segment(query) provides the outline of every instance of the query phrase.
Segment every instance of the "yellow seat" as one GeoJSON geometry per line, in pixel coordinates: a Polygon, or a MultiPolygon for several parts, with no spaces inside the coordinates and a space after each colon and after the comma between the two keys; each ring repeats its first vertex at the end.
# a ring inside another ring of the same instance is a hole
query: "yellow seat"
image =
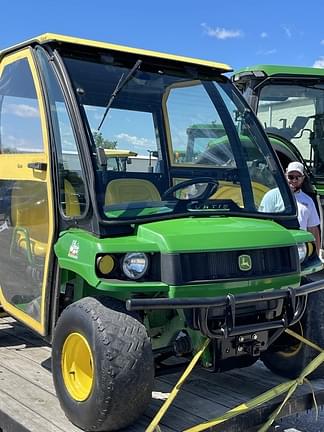
{"type": "Polygon", "coordinates": [[[78,197],[74,187],[72,185],[68,180],[64,179],[64,183],[65,205],[65,215],[69,217],[76,216],[80,216],[80,205],[78,197]]]}
{"type": "MultiPolygon", "coordinates": [[[[14,186],[12,191],[11,208],[12,222],[15,234],[13,240],[15,249],[25,249],[31,261],[33,256],[44,257],[47,250],[49,222],[47,190],[47,186],[45,182],[28,181],[17,181],[14,186]]],[[[68,180],[64,180],[65,206],[65,214],[68,216],[76,216],[80,215],[80,206],[77,195],[74,188],[68,180]]]]}
{"type": "Polygon", "coordinates": [[[17,181],[14,186],[12,191],[11,206],[12,223],[15,230],[15,241],[17,249],[23,249],[35,256],[45,256],[47,248],[49,217],[48,212],[47,189],[45,182],[25,181],[17,181]]]}
{"type": "Polygon", "coordinates": [[[160,195],[157,189],[154,184],[149,181],[144,179],[128,178],[123,178],[119,179],[115,179],[109,182],[106,189],[105,198],[105,203],[106,205],[119,203],[124,202],[149,201],[160,201],[161,199],[160,195]]]}
{"type": "MultiPolygon", "coordinates": [[[[220,181],[219,183],[219,187],[215,194],[211,195],[210,199],[230,199],[234,201],[238,206],[243,207],[243,200],[241,192],[241,184],[234,184],[230,182],[220,181]]],[[[252,182],[252,187],[255,203],[258,207],[264,195],[269,189],[269,188],[257,182],[252,182]]]]}

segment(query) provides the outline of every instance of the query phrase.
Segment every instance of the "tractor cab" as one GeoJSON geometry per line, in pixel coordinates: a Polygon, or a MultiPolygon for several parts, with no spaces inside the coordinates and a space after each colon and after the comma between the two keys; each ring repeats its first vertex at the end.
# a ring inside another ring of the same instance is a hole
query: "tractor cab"
{"type": "Polygon", "coordinates": [[[256,113],[284,169],[291,161],[298,160],[304,164],[307,176],[304,186],[305,191],[313,197],[320,214],[322,217],[324,197],[324,69],[315,68],[267,65],[258,65],[239,70],[233,75],[232,80],[241,91],[252,108],[256,113]]]}
{"type": "Polygon", "coordinates": [[[324,73],[322,69],[285,66],[277,66],[259,65],[236,72],[232,79],[235,84],[241,91],[255,112],[268,135],[284,167],[292,160],[297,159],[304,163],[314,184],[321,185],[324,181],[324,127],[324,73]]]}

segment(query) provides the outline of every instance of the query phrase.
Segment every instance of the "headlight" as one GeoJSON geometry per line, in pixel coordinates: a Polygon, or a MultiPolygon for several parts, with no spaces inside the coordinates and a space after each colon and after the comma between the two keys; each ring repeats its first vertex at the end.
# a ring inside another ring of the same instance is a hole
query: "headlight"
{"type": "Polygon", "coordinates": [[[114,258],[110,255],[106,254],[108,255],[104,255],[97,257],[96,263],[99,273],[106,276],[110,273],[111,273],[114,268],[115,264],[114,258]]]}
{"type": "Polygon", "coordinates": [[[298,249],[299,261],[301,263],[304,261],[307,255],[307,247],[305,243],[300,243],[298,244],[297,245],[298,249]]]}
{"type": "Polygon", "coordinates": [[[307,253],[310,258],[311,254],[312,256],[315,250],[315,244],[310,242],[308,242],[307,245],[308,252],[307,253]]]}
{"type": "Polygon", "coordinates": [[[139,253],[133,252],[135,253],[127,253],[124,257],[122,261],[122,268],[125,275],[129,278],[135,280],[143,277],[146,272],[148,268],[149,261],[147,255],[144,253],[139,253]]]}

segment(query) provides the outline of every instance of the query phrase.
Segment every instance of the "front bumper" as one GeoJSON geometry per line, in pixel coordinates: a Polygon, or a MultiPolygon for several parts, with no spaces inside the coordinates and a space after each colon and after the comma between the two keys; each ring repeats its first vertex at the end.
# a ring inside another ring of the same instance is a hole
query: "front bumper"
{"type": "Polygon", "coordinates": [[[170,309],[183,309],[192,311],[191,317],[191,326],[201,331],[204,336],[211,338],[224,338],[241,335],[253,332],[258,332],[267,330],[284,329],[294,324],[299,321],[303,314],[307,305],[307,295],[313,293],[324,290],[324,279],[322,280],[308,283],[297,288],[288,288],[277,290],[254,293],[239,294],[237,295],[230,294],[221,297],[173,298],[134,298],[126,300],[126,307],[128,311],[145,310],[170,309]],[[264,303],[277,302],[282,302],[282,311],[279,317],[264,320],[246,324],[237,324],[237,316],[239,316],[239,309],[245,305],[256,305],[264,303]],[[223,311],[217,319],[218,325],[215,326],[215,321],[213,318],[217,309],[223,311]]]}

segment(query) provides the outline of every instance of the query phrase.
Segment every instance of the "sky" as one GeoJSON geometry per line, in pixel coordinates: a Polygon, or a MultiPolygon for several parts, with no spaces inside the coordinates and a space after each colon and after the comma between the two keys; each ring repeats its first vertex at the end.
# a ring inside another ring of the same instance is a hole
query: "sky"
{"type": "MultiPolygon", "coordinates": [[[[273,0],[269,2],[262,2],[254,0],[236,1],[200,0],[162,0],[158,1],[110,0],[10,0],[1,0],[0,50],[47,32],[72,36],[203,59],[229,64],[235,70],[247,66],[259,64],[274,64],[324,67],[324,0],[312,0],[307,7],[299,0],[273,0]]],[[[140,152],[143,146],[152,141],[155,131],[145,134],[143,125],[146,121],[137,118],[133,121],[129,120],[129,131],[108,138],[118,141],[120,148],[128,148],[131,144],[133,150],[140,152]]],[[[112,131],[112,119],[108,125],[112,131]]],[[[126,121],[122,125],[126,129],[126,121]]]]}
{"type": "Polygon", "coordinates": [[[1,0],[0,50],[45,32],[57,33],[102,41],[226,63],[235,69],[254,64],[279,64],[324,67],[324,0],[313,0],[307,3],[296,0],[274,0],[267,2],[252,0],[239,1],[197,0],[162,0],[158,1],[102,0],[43,0],[1,0]]]}

